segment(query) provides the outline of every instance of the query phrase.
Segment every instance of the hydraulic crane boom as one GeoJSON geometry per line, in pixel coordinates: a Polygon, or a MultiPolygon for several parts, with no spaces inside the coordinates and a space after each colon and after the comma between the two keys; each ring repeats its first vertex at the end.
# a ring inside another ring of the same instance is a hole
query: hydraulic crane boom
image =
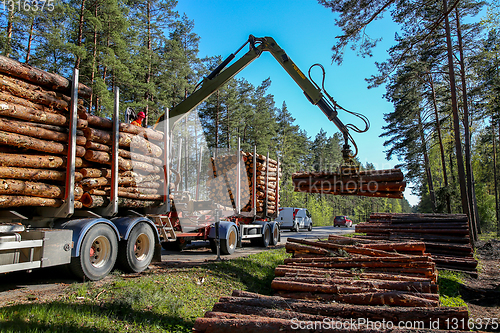
{"type": "MultiPolygon", "coordinates": [[[[353,157],[357,155],[352,153],[349,143],[351,141],[357,150],[356,145],[349,133],[348,127],[358,129],[351,125],[346,125],[339,119],[337,109],[341,107],[325,92],[329,99],[327,99],[319,86],[311,81],[297,66],[288,56],[284,50],[270,37],[256,38],[250,34],[248,41],[226,59],[209,75],[198,85],[196,90],[186,99],[173,108],[169,113],[169,118],[183,115],[195,108],[257,58],[265,51],[270,52],[274,57],[300,87],[309,101],[320,108],[330,121],[334,123],[342,133],[344,138],[344,145],[342,150],[343,158],[346,163],[351,164],[353,157]],[[236,54],[248,44],[250,44],[250,48],[248,52],[228,67],[224,69],[235,57],[236,54]]],[[[357,131],[363,132],[367,130],[369,125],[365,119],[366,129],[357,131]]]]}

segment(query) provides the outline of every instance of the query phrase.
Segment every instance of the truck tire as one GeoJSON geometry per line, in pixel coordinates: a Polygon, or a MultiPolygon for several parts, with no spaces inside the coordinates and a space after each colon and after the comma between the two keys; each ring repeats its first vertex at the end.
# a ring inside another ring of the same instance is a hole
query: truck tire
{"type": "Polygon", "coordinates": [[[221,254],[228,255],[232,254],[235,250],[237,245],[238,235],[236,227],[233,224],[229,229],[228,233],[227,234],[226,239],[220,239],[220,248],[221,254]]]}
{"type": "Polygon", "coordinates": [[[122,269],[128,272],[133,272],[138,273],[143,271],[148,267],[152,260],[154,252],[154,247],[155,241],[154,234],[150,226],[144,222],[139,222],[132,230],[127,240],[121,241],[119,245],[118,261],[122,269]]]}
{"type": "Polygon", "coordinates": [[[311,222],[308,227],[308,231],[311,232],[312,230],[312,222],[311,222]]]}
{"type": "Polygon", "coordinates": [[[117,236],[111,227],[107,224],[99,223],[89,229],[83,239],[81,244],[79,256],[71,259],[70,268],[73,273],[80,278],[95,281],[99,280],[107,276],[114,266],[117,258],[118,246],[117,236]]]}
{"type": "Polygon", "coordinates": [[[274,246],[278,245],[280,238],[280,230],[278,225],[276,224],[275,223],[274,228],[272,231],[272,235],[270,243],[273,247],[274,246]]]}
{"type": "Polygon", "coordinates": [[[269,224],[264,225],[264,229],[261,240],[261,246],[265,248],[267,248],[269,245],[271,241],[272,236],[272,232],[269,224]]]}

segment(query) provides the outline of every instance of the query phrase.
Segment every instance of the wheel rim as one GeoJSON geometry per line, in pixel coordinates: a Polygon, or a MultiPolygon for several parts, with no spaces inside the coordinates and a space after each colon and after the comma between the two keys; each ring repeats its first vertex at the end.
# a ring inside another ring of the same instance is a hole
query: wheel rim
{"type": "Polygon", "coordinates": [[[140,234],[137,238],[135,243],[134,246],[134,252],[136,259],[140,261],[146,259],[150,251],[150,242],[149,237],[145,234],[140,234]]]}
{"type": "Polygon", "coordinates": [[[233,230],[230,231],[228,239],[229,246],[231,249],[235,248],[236,244],[236,232],[233,230]]]}
{"type": "Polygon", "coordinates": [[[111,254],[111,245],[109,239],[102,235],[95,238],[92,243],[89,253],[90,257],[90,262],[94,267],[99,268],[105,266],[111,254]]]}
{"type": "Polygon", "coordinates": [[[264,233],[265,240],[268,241],[270,240],[270,234],[271,236],[270,228],[266,228],[265,232],[264,233]]]}

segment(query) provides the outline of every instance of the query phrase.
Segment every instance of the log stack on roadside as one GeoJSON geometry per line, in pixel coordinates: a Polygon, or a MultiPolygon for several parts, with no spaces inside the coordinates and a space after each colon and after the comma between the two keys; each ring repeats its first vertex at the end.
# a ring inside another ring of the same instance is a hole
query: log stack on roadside
{"type": "MultiPolygon", "coordinates": [[[[236,208],[236,196],[239,192],[242,212],[251,212],[253,208],[252,195],[254,176],[254,159],[252,153],[242,152],[239,157],[235,154],[229,155],[222,155],[215,158],[211,158],[212,167],[210,171],[210,179],[208,185],[210,189],[210,198],[215,202],[224,206],[236,208]],[[238,193],[238,159],[240,159],[240,184],[238,193]]],[[[264,216],[265,215],[272,216],[276,214],[277,206],[279,199],[277,181],[281,171],[278,168],[278,162],[257,153],[256,157],[255,174],[256,184],[256,215],[264,216]]]]}
{"type": "MultiPolygon", "coordinates": [[[[66,160],[68,145],[69,114],[71,82],[61,76],[45,72],[2,56],[0,56],[0,208],[6,208],[23,206],[60,207],[65,194],[66,160]]],[[[85,153],[86,139],[82,132],[87,126],[87,121],[79,118],[77,122],[76,153],[75,165],[81,167],[85,153]]],[[[82,188],[77,185],[75,189],[75,208],[82,208],[80,200],[83,194],[82,188]]],[[[85,98],[89,96],[90,88],[80,84],[78,89],[79,95],[85,98]]],[[[84,112],[83,101],[78,100],[78,112],[84,112]]],[[[76,181],[81,180],[82,174],[76,173],[76,181]]]]}
{"type": "Polygon", "coordinates": [[[418,328],[418,332],[450,332],[450,321],[461,323],[456,326],[456,330],[467,330],[468,312],[466,307],[402,307],[396,306],[390,307],[327,303],[286,298],[275,296],[267,296],[249,292],[234,290],[231,296],[221,297],[211,311],[206,312],[204,318],[199,318],[194,322],[193,332],[203,333],[216,332],[301,332],[375,332],[379,331],[402,332],[408,332],[410,328],[418,328]]]}
{"type": "Polygon", "coordinates": [[[377,240],[403,241],[414,240],[424,242],[426,246],[426,251],[432,255],[432,257],[438,268],[448,269],[466,272],[473,275],[477,274],[477,260],[474,259],[473,252],[469,237],[469,230],[467,216],[463,214],[406,214],[384,213],[375,213],[370,216],[370,221],[356,225],[356,232],[363,233],[367,235],[358,238],[377,240]]]}
{"type": "MultiPolygon", "coordinates": [[[[124,123],[119,123],[119,136],[118,163],[119,171],[118,186],[119,207],[140,208],[158,205],[162,202],[163,194],[163,160],[161,159],[163,152],[159,142],[163,139],[163,133],[155,130],[124,123]]],[[[83,206],[87,208],[101,207],[108,204],[111,188],[112,141],[112,121],[101,117],[85,114],[89,126],[84,131],[86,141],[86,152],[83,158],[86,166],[77,170],[83,175],[81,183],[85,192],[82,198],[83,206]]]]}
{"type": "Polygon", "coordinates": [[[353,195],[375,197],[381,197],[402,199],[406,184],[404,180],[404,176],[400,169],[389,169],[387,170],[365,170],[349,174],[345,174],[338,172],[298,172],[293,174],[292,178],[294,185],[295,192],[317,193],[339,195],[353,195]]]}
{"type": "Polygon", "coordinates": [[[287,252],[293,253],[293,257],[285,260],[285,264],[277,267],[275,273],[276,277],[273,281],[271,286],[280,296],[299,299],[326,301],[364,305],[417,306],[439,306],[439,297],[436,283],[437,277],[437,272],[430,256],[424,252],[425,248],[424,243],[401,243],[381,249],[364,246],[339,244],[336,240],[322,241],[312,241],[289,238],[286,247],[287,252]],[[411,252],[413,254],[402,254],[397,251],[411,252]]]}

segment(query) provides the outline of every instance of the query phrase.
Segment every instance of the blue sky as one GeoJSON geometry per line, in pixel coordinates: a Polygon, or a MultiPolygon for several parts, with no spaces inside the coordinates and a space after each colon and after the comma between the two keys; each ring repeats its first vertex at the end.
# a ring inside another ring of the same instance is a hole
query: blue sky
{"type": "MultiPolygon", "coordinates": [[[[392,112],[392,105],[383,98],[385,88],[368,89],[365,79],[377,73],[375,61],[384,61],[387,57],[386,50],[392,45],[397,26],[388,19],[379,20],[372,23],[366,33],[372,37],[384,39],[375,49],[371,58],[362,58],[350,49],[346,51],[343,64],[339,66],[331,62],[332,53],[331,48],[335,42],[335,37],[341,34],[341,30],[335,26],[335,14],[313,0],[179,0],[177,8],[180,14],[185,13],[195,24],[194,32],[200,36],[199,57],[220,55],[224,58],[238,49],[247,39],[250,34],[259,37],[269,36],[274,38],[303,72],[306,74],[312,64],[319,63],[325,67],[326,75],[325,88],[340,105],[349,110],[361,113],[369,118],[372,127],[368,132],[360,134],[351,133],[359,148],[358,158],[364,164],[368,162],[373,163],[377,169],[388,169],[401,162],[395,160],[387,161],[385,155],[384,139],[379,137],[385,124],[382,114],[392,112]]],[[[329,136],[338,131],[337,127],[327,119],[319,109],[308,102],[299,88],[269,53],[265,53],[238,75],[256,86],[270,76],[272,84],[268,92],[273,95],[278,108],[285,101],[296,123],[313,138],[322,127],[329,136]]],[[[361,127],[363,123],[349,115],[340,111],[339,118],[345,123],[352,122],[361,127]]],[[[419,199],[411,195],[408,186],[405,196],[413,206],[419,199]]],[[[312,76],[321,83],[321,72],[317,68],[312,76]]]]}

